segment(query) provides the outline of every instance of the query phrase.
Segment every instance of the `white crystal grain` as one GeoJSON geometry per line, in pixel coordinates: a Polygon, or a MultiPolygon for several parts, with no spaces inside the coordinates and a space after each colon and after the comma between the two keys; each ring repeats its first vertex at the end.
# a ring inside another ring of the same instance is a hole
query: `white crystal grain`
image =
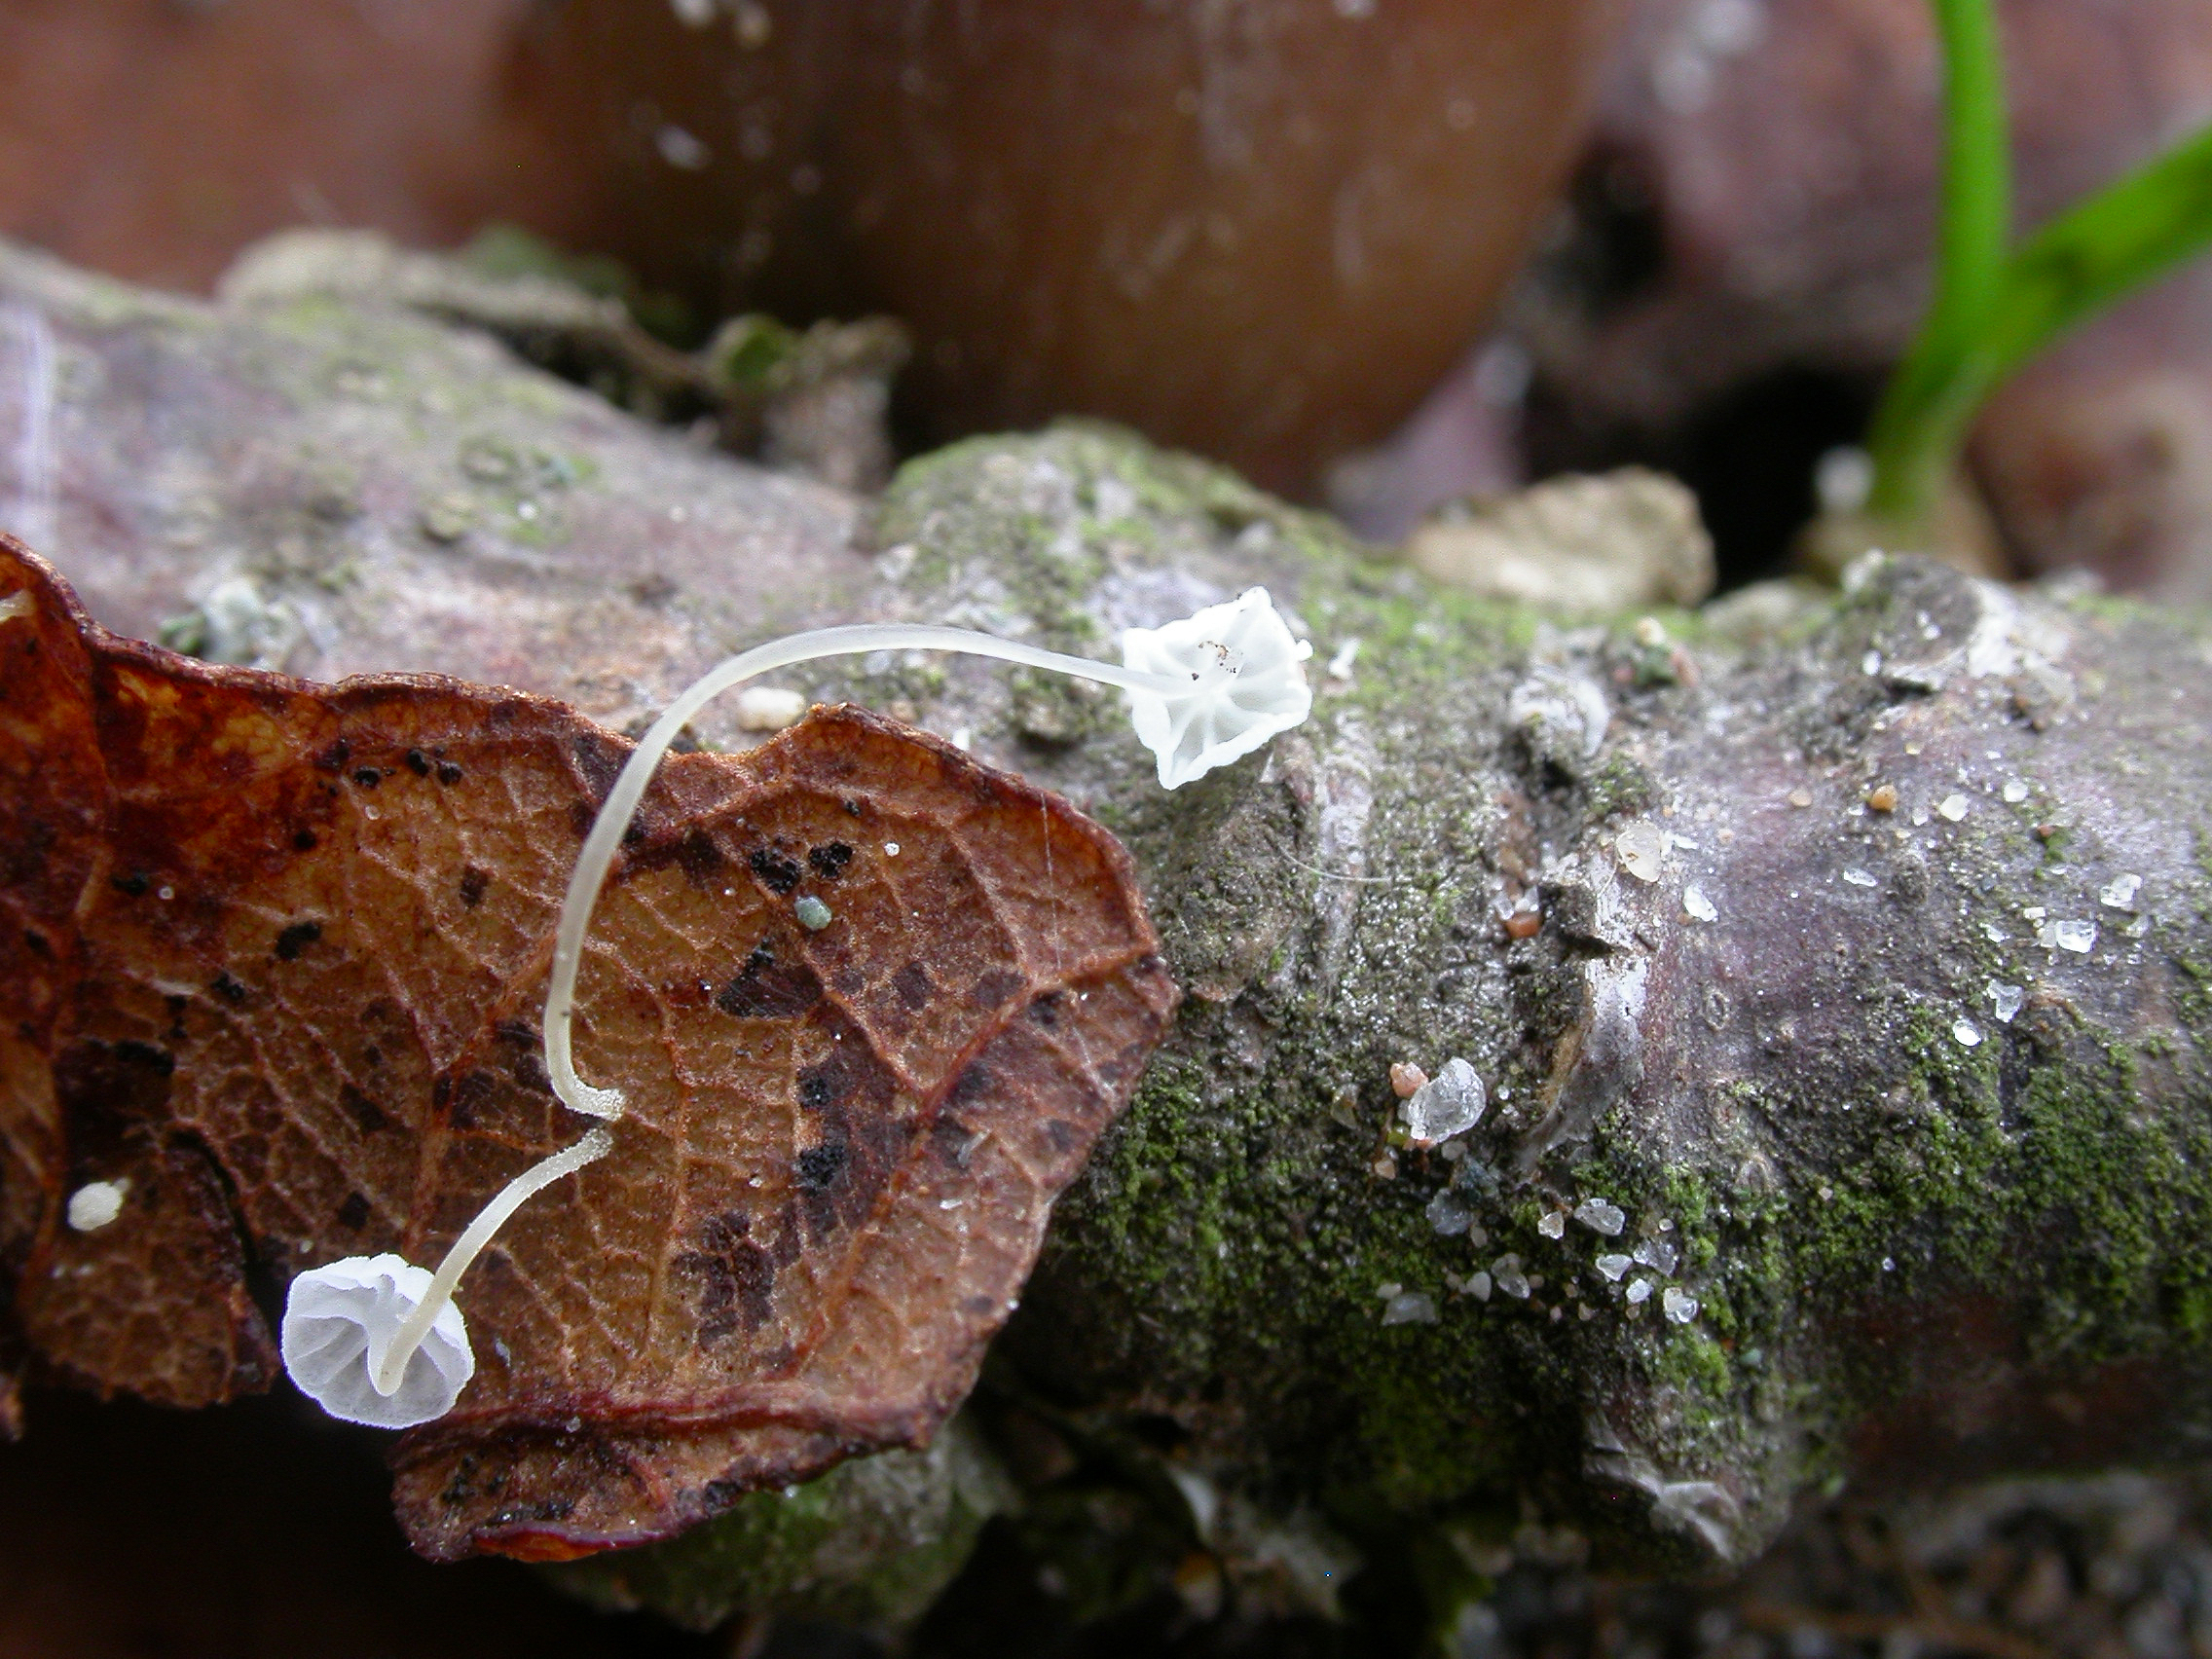
{"type": "Polygon", "coordinates": [[[1438,1192],[1429,1202],[1425,1212],[1434,1232],[1439,1235],[1452,1236],[1466,1234],[1472,1218],[1470,1210],[1449,1188],[1438,1192]]]}
{"type": "Polygon", "coordinates": [[[1678,1261],[1678,1252],[1672,1242],[1659,1238],[1648,1238],[1639,1242],[1633,1253],[1635,1262],[1664,1274],[1673,1274],[1678,1261]]]}
{"type": "Polygon", "coordinates": [[[1399,1110],[1410,1139],[1419,1147],[1434,1146],[1476,1125],[1488,1105],[1485,1086],[1471,1065],[1463,1058],[1455,1057],[1447,1061],[1436,1077],[1423,1083],[1399,1110]]]}
{"type": "Polygon", "coordinates": [[[1593,1231],[1607,1237],[1618,1236],[1625,1224],[1625,1214],[1619,1207],[1603,1198],[1590,1197],[1578,1204],[1573,1213],[1574,1220],[1593,1231]]]}
{"type": "Polygon", "coordinates": [[[2094,920],[2069,920],[2055,921],[2048,929],[2056,947],[2077,953],[2086,953],[2092,949],[2096,940],[2098,928],[2094,920]]]}
{"type": "Polygon", "coordinates": [[[1437,1308],[1432,1298],[1424,1292],[1403,1292],[1390,1299],[1382,1313],[1381,1322],[1385,1327],[1412,1323],[1432,1324],[1438,1321],[1437,1308]]]}
{"type": "Polygon", "coordinates": [[[1615,840],[1615,853],[1623,868],[1632,876],[1646,883],[1656,882],[1659,878],[1668,846],[1667,831],[1648,820],[1639,820],[1623,829],[1615,840]]]}

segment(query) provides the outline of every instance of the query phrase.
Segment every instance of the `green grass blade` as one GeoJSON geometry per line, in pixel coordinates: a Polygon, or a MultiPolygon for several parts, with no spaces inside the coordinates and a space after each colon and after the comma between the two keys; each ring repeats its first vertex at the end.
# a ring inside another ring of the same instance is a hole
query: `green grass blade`
{"type": "Polygon", "coordinates": [[[1935,7],[1944,49],[1946,130],[1937,284],[1926,331],[1947,341],[1964,341],[1978,334],[2003,282],[2011,234],[2011,183],[2003,65],[1991,0],[1936,0],[1935,7]]]}
{"type": "Polygon", "coordinates": [[[1922,330],[1888,387],[1868,438],[1876,474],[1870,506],[1878,513],[1910,520],[1922,516],[1934,500],[1972,401],[1958,409],[1960,371],[1987,333],[1991,313],[2005,291],[2011,210],[2010,169],[2002,57],[1991,0],[1933,0],[1944,54],[1945,158],[1935,295],[1922,330]]]}
{"type": "Polygon", "coordinates": [[[2019,250],[2008,272],[1978,355],[1986,362],[1986,384],[1993,384],[2075,324],[2212,243],[2212,126],[2040,229],[2019,250]]]}

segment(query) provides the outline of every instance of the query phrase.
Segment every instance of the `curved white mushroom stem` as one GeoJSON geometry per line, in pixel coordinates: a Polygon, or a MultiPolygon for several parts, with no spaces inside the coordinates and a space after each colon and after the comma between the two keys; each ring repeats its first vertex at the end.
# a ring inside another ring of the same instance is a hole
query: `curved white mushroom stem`
{"type": "Polygon", "coordinates": [[[612,1146],[611,1132],[603,1126],[591,1128],[577,1143],[546,1158],[508,1183],[484,1208],[450,1248],[435,1272],[423,1299],[396,1333],[371,1382],[379,1393],[389,1397],[399,1386],[409,1363],[442,1309],[450,1302],[461,1277],[506,1220],[535,1192],[603,1157],[612,1146]]]}
{"type": "Polygon", "coordinates": [[[682,727],[713,698],[759,674],[812,660],[889,649],[930,649],[962,652],[1070,675],[1159,698],[1186,693],[1193,676],[1147,672],[1051,651],[969,630],[931,625],[851,624],[806,632],[754,648],[722,662],[680,695],[645,733],[619,773],[580,851],[566,891],[556,938],[545,1008],[543,1036],[547,1069],[557,1094],[574,1111],[610,1120],[620,1117],[626,1099],[620,1089],[582,1083],[573,1070],[571,1026],[581,949],[600,889],[658,763],[682,727]]]}

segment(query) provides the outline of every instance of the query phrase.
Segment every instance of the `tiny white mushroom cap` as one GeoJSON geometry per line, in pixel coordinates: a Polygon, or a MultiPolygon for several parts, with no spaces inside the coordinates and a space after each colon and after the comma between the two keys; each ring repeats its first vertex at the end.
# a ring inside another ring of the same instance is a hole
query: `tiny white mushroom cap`
{"type": "Polygon", "coordinates": [[[1173,677],[1189,688],[1170,692],[1128,689],[1133,723],[1139,739],[1157,755],[1161,786],[1172,790],[1255,750],[1274,735],[1306,720],[1313,700],[1301,665],[1311,653],[1311,644],[1295,640],[1263,588],[1253,587],[1234,602],[1205,608],[1191,617],[1153,629],[1127,628],[1123,637],[1124,666],[1136,671],[1173,677]]]}
{"type": "Polygon", "coordinates": [[[474,1362],[461,1313],[450,1300],[439,1311],[390,1395],[380,1392],[372,1381],[401,1326],[430,1290],[432,1273],[389,1252],[371,1258],[347,1258],[302,1273],[291,1282],[281,1326],[280,1352],[292,1382],[335,1419],[382,1427],[403,1428],[444,1417],[473,1374],[474,1362]]]}

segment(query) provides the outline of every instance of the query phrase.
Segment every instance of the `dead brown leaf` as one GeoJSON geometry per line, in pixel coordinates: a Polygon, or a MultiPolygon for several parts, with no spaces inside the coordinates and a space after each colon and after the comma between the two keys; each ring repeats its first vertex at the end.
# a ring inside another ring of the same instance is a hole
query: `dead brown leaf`
{"type": "MultiPolygon", "coordinates": [[[[1051,1204],[1127,1096],[1175,1002],[1124,851],[1062,800],[862,710],[827,709],[747,755],[670,758],[598,908],[578,1000],[581,1069],[630,1093],[611,1155],[535,1199],[461,1285],[479,1370],[454,1413],[396,1443],[396,1508],[423,1554],[557,1557],[670,1534],[752,1489],[803,1478],[849,1455],[925,1439],[963,1397],[1032,1265],[1051,1204]],[[818,932],[795,917],[806,897],[832,913],[818,932]]],[[[431,1265],[491,1192],[587,1126],[555,1101],[539,1064],[538,1014],[562,882],[626,745],[557,702],[443,679],[394,676],[327,686],[195,662],[97,628],[48,566],[0,544],[0,1253],[18,1340],[51,1370],[92,1389],[194,1406],[271,1386],[277,1373],[268,1312],[292,1273],[340,1256],[391,1250],[431,1265]],[[67,1194],[92,1180],[129,1183],[120,1219],[88,1233],[62,1220],[67,1194]]]]}

